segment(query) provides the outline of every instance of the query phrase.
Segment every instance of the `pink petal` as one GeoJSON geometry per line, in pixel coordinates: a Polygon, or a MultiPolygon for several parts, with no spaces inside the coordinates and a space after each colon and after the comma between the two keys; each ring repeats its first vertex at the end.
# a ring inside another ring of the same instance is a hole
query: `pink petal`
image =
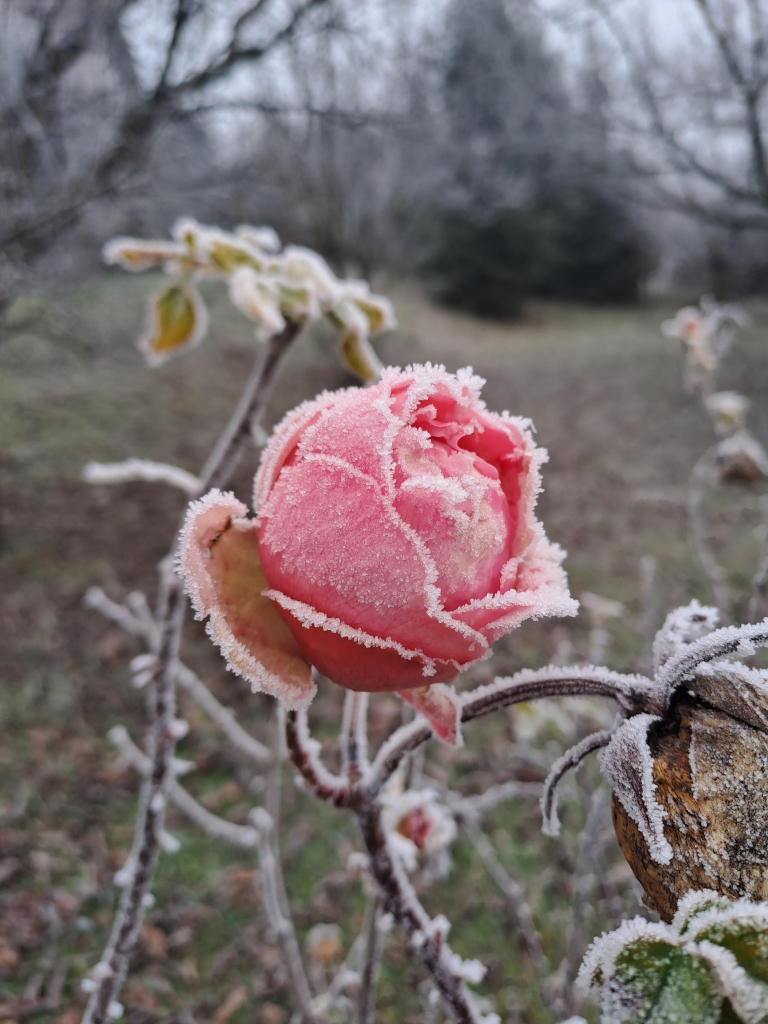
{"type": "Polygon", "coordinates": [[[423,688],[398,691],[399,696],[409,704],[426,719],[437,737],[451,747],[458,748],[464,744],[460,729],[461,717],[461,706],[458,698],[452,687],[437,683],[423,688]]]}
{"type": "Polygon", "coordinates": [[[314,697],[315,687],[311,678],[311,670],[293,636],[271,601],[262,595],[267,585],[260,562],[255,522],[239,518],[247,509],[231,495],[214,490],[190,506],[180,540],[179,568],[198,618],[209,617],[208,632],[222,651],[230,669],[248,679],[254,688],[274,695],[289,707],[304,707],[314,697]]]}

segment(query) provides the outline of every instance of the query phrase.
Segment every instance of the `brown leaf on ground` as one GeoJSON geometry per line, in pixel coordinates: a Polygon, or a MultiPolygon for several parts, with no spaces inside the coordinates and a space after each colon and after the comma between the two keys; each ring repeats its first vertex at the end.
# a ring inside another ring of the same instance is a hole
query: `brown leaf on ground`
{"type": "Polygon", "coordinates": [[[117,662],[129,639],[125,633],[121,630],[116,628],[110,628],[104,634],[98,644],[97,650],[100,658],[107,665],[112,665],[117,662]]]}
{"type": "Polygon", "coordinates": [[[0,944],[0,973],[6,974],[14,972],[19,966],[21,962],[21,957],[18,951],[9,945],[4,944],[0,944]]]}
{"type": "Polygon", "coordinates": [[[173,954],[179,953],[191,945],[194,939],[194,929],[189,925],[181,925],[175,929],[168,937],[167,944],[168,951],[173,954]]]}
{"type": "Polygon", "coordinates": [[[5,857],[0,862],[0,886],[11,880],[18,872],[21,868],[21,863],[17,858],[11,857],[5,857]]]}
{"type": "Polygon", "coordinates": [[[224,1001],[211,1018],[211,1024],[226,1024],[229,1020],[245,1002],[248,997],[248,992],[246,986],[240,985],[232,990],[224,1001]]]}
{"type": "Polygon", "coordinates": [[[157,996],[138,985],[134,984],[129,986],[125,989],[123,1000],[126,1007],[143,1010],[148,1013],[156,1013],[158,1004],[157,996]]]}
{"type": "Polygon", "coordinates": [[[258,1024],[284,1024],[287,1018],[285,1011],[276,1004],[269,1002],[263,1004],[259,1010],[257,1018],[258,1024]]]}
{"type": "Polygon", "coordinates": [[[258,903],[258,894],[254,883],[255,879],[254,870],[233,865],[224,875],[216,887],[216,893],[219,898],[228,905],[253,906],[258,903]]]}
{"type": "Polygon", "coordinates": [[[196,959],[192,956],[187,957],[178,964],[176,969],[181,979],[188,985],[196,985],[199,980],[199,974],[196,959]]]}
{"type": "Polygon", "coordinates": [[[83,1013],[82,1009],[75,1007],[70,1007],[63,1010],[54,1020],[54,1024],[80,1024],[83,1013]]]}
{"type": "Polygon", "coordinates": [[[167,949],[168,941],[166,935],[158,928],[146,923],[142,926],[141,933],[141,942],[148,956],[157,959],[164,959],[167,955],[167,949]]]}
{"type": "Polygon", "coordinates": [[[201,798],[201,803],[208,809],[213,812],[217,812],[225,803],[229,803],[239,798],[242,794],[242,789],[235,781],[231,780],[207,793],[201,798]]]}

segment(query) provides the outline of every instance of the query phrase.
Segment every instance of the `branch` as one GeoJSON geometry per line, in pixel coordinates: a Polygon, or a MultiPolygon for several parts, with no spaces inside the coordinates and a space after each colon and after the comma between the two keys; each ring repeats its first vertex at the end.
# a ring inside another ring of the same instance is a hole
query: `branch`
{"type": "Polygon", "coordinates": [[[276,847],[275,822],[264,808],[256,808],[249,817],[259,836],[259,850],[264,904],[270,924],[282,944],[294,992],[302,1014],[310,1024],[315,1020],[312,1005],[312,996],[291,916],[283,911],[288,904],[282,872],[276,847]]]}
{"type": "Polygon", "coordinates": [[[286,715],[286,741],[290,758],[304,780],[307,790],[325,802],[341,807],[348,805],[350,794],[350,787],[347,780],[330,772],[320,760],[320,744],[310,736],[306,710],[295,711],[291,710],[286,715]]]}
{"type": "Polygon", "coordinates": [[[179,467],[167,464],[134,458],[131,458],[119,463],[109,463],[89,462],[83,469],[83,478],[85,482],[93,484],[116,484],[134,481],[163,482],[180,489],[190,497],[200,493],[200,478],[179,467]]]}
{"type": "Polygon", "coordinates": [[[360,987],[357,1000],[355,1024],[375,1024],[375,985],[378,972],[382,943],[379,923],[381,915],[381,900],[379,895],[369,897],[366,909],[366,919],[364,923],[364,943],[363,964],[360,973],[360,987]]]}
{"type": "MultiPolygon", "coordinates": [[[[85,1011],[82,1024],[101,1024],[122,1012],[118,999],[141,924],[160,849],[166,797],[173,777],[175,698],[174,685],[180,640],[186,607],[186,595],[178,584],[161,603],[156,631],[159,635],[152,707],[152,725],[150,749],[151,770],[143,786],[131,857],[132,873],[123,893],[107,947],[95,972],[98,980],[85,1011]]],[[[250,423],[260,415],[281,358],[301,328],[291,325],[270,341],[267,352],[247,382],[241,399],[201,475],[201,492],[212,486],[224,486],[250,434],[250,423]]],[[[161,567],[161,594],[166,574],[161,567]]]]}
{"type": "MultiPolygon", "coordinates": [[[[178,659],[175,666],[175,681],[188,692],[195,701],[222,730],[233,745],[245,755],[261,763],[267,763],[273,758],[269,748],[253,737],[238,723],[231,709],[222,704],[211,692],[195,672],[178,659]]],[[[144,637],[151,647],[155,639],[156,627],[154,620],[139,615],[138,598],[146,600],[141,594],[129,595],[129,602],[133,596],[137,609],[131,609],[108,598],[100,587],[92,587],[87,591],[84,601],[85,606],[96,610],[130,634],[144,637]]]]}
{"type": "MultiPolygon", "coordinates": [[[[627,715],[644,710],[651,712],[661,710],[661,692],[655,682],[643,676],[623,674],[592,666],[559,667],[548,666],[539,670],[523,670],[512,677],[498,678],[495,682],[460,695],[462,710],[462,722],[468,722],[503,707],[538,699],[563,696],[599,696],[613,698],[627,715]]],[[[431,729],[418,719],[396,731],[382,746],[363,781],[370,795],[375,795],[395,771],[405,756],[432,737],[431,729]]]]}
{"type": "Polygon", "coordinates": [[[348,690],[345,695],[342,723],[341,746],[343,773],[350,782],[356,781],[369,766],[367,750],[367,719],[368,693],[348,690]]]}
{"type": "MultiPolygon", "coordinates": [[[[259,841],[258,829],[253,827],[237,825],[209,812],[174,779],[168,786],[168,795],[172,802],[193,822],[214,838],[226,840],[233,844],[247,848],[256,848],[259,841]]],[[[133,742],[124,726],[116,726],[109,732],[109,738],[119,750],[122,756],[142,775],[146,777],[149,773],[151,765],[149,758],[133,742]]]]}
{"type": "Polygon", "coordinates": [[[450,950],[446,940],[448,922],[443,918],[431,919],[423,908],[388,843],[381,823],[381,808],[377,801],[358,790],[359,799],[354,809],[360,825],[364,843],[370,858],[370,870],[382,893],[386,910],[391,913],[409,940],[412,947],[426,966],[447,1010],[457,1024],[483,1024],[484,1019],[465,983],[468,977],[475,981],[482,980],[483,967],[476,961],[464,962],[450,950]]]}

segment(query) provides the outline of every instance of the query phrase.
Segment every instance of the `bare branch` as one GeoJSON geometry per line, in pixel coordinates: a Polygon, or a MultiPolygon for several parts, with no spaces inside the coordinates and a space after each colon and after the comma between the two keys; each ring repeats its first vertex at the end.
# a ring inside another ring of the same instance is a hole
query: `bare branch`
{"type": "Polygon", "coordinates": [[[375,1024],[375,987],[381,952],[381,940],[380,921],[382,900],[376,895],[368,898],[363,930],[364,946],[362,970],[360,972],[360,986],[357,1001],[355,1024],[375,1024]]]}
{"type": "Polygon", "coordinates": [[[327,769],[320,759],[320,744],[310,736],[306,710],[295,711],[291,710],[286,715],[286,742],[291,760],[300,773],[308,790],[322,800],[340,806],[347,806],[351,789],[347,780],[335,775],[327,769]]]}
{"type": "Polygon", "coordinates": [[[115,484],[134,481],[163,482],[180,489],[189,496],[197,495],[200,489],[200,479],[182,468],[167,464],[135,458],[131,458],[119,463],[110,463],[88,462],[83,471],[83,478],[87,483],[98,484],[115,484]]]}

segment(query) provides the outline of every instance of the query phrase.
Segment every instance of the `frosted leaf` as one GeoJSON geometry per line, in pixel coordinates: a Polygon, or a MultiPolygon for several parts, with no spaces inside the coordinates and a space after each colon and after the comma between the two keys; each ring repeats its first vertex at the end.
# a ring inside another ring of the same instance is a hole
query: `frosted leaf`
{"type": "Polygon", "coordinates": [[[255,227],[248,225],[241,225],[237,227],[235,232],[237,236],[253,247],[269,253],[275,253],[279,251],[281,247],[281,243],[278,234],[273,228],[266,226],[261,226],[255,227]]]}
{"type": "Polygon", "coordinates": [[[248,509],[232,495],[214,490],[200,500],[191,504],[180,536],[178,566],[198,618],[208,617],[208,633],[224,654],[229,668],[250,681],[253,688],[275,695],[288,707],[305,707],[316,693],[310,669],[290,631],[264,593],[267,586],[260,563],[255,522],[241,518],[248,509]]]}
{"type": "Polygon", "coordinates": [[[726,436],[741,428],[744,424],[744,419],[750,403],[746,397],[735,391],[722,391],[710,395],[705,398],[705,405],[712,419],[716,432],[721,436],[726,436]]]}
{"type": "Polygon", "coordinates": [[[691,890],[680,899],[671,926],[679,935],[685,935],[694,919],[707,911],[724,909],[732,905],[732,901],[713,890],[691,890]]]}
{"type": "Polygon", "coordinates": [[[169,286],[148,301],[148,325],[137,345],[151,366],[159,365],[171,357],[198,345],[206,335],[208,326],[208,312],[195,286],[176,283],[169,286]]]}
{"type": "Polygon", "coordinates": [[[652,859],[662,865],[669,864],[673,856],[673,851],[664,834],[664,821],[667,814],[655,798],[656,785],[653,779],[653,758],[647,743],[648,728],[661,719],[647,714],[639,714],[629,719],[616,731],[601,757],[601,771],[608,780],[627,813],[637,825],[646,841],[652,859]]]}
{"type": "Polygon", "coordinates": [[[117,265],[126,270],[137,272],[163,265],[169,260],[184,256],[187,248],[178,242],[164,241],[149,241],[126,237],[121,237],[112,240],[105,245],[102,252],[104,262],[109,265],[117,265]]]}
{"type": "Polygon", "coordinates": [[[692,1024],[715,1024],[719,1019],[722,997],[706,966],[695,956],[678,948],[677,935],[667,925],[650,923],[641,918],[623,923],[619,929],[596,940],[588,951],[576,982],[582,990],[595,989],[600,992],[601,1020],[606,1024],[692,1024]]]}
{"type": "Polygon", "coordinates": [[[229,290],[232,303],[246,316],[257,323],[257,337],[264,342],[281,331],[286,327],[286,322],[281,312],[278,292],[265,275],[259,274],[248,266],[240,266],[230,276],[229,290]]]}
{"type": "Polygon", "coordinates": [[[448,745],[455,748],[464,745],[460,727],[461,719],[461,705],[453,687],[443,684],[433,684],[428,686],[398,691],[399,696],[425,718],[436,736],[448,745]]]}
{"type": "Polygon", "coordinates": [[[738,653],[744,655],[748,652],[753,653],[755,648],[768,646],[768,618],[759,623],[725,627],[708,633],[704,636],[689,643],[679,646],[672,656],[668,658],[658,673],[658,682],[671,693],[680,684],[694,682],[697,668],[705,662],[710,662],[738,653]]]}
{"type": "Polygon", "coordinates": [[[382,365],[368,339],[365,335],[361,335],[354,331],[347,331],[341,335],[339,347],[342,363],[347,369],[365,383],[370,383],[376,380],[381,373],[382,365]]]}
{"type": "Polygon", "coordinates": [[[723,662],[705,663],[698,666],[694,679],[690,684],[690,688],[711,705],[742,721],[764,732],[768,732],[768,672],[745,666],[739,663],[723,662]]]}
{"type": "Polygon", "coordinates": [[[540,803],[543,821],[542,830],[547,836],[557,836],[561,830],[557,809],[557,789],[560,782],[569,771],[576,768],[586,756],[609,743],[612,735],[611,731],[601,731],[590,735],[572,747],[560,758],[552,766],[544,784],[544,790],[540,803]]]}
{"type": "Polygon", "coordinates": [[[675,655],[679,653],[687,644],[713,631],[717,626],[720,614],[717,608],[702,605],[694,599],[689,605],[677,608],[668,614],[662,627],[656,635],[653,645],[654,668],[657,672],[675,655]]]}
{"type": "Polygon", "coordinates": [[[298,246],[287,246],[281,255],[281,271],[291,280],[302,285],[309,284],[316,295],[321,307],[327,309],[336,301],[339,294],[339,283],[325,260],[318,254],[306,248],[298,246]]]}
{"type": "Polygon", "coordinates": [[[768,1019],[768,986],[751,975],[741,966],[733,952],[721,945],[702,939],[684,948],[696,953],[711,969],[717,979],[720,990],[729,1001],[739,1018],[746,1024],[764,1024],[768,1019]]]}

